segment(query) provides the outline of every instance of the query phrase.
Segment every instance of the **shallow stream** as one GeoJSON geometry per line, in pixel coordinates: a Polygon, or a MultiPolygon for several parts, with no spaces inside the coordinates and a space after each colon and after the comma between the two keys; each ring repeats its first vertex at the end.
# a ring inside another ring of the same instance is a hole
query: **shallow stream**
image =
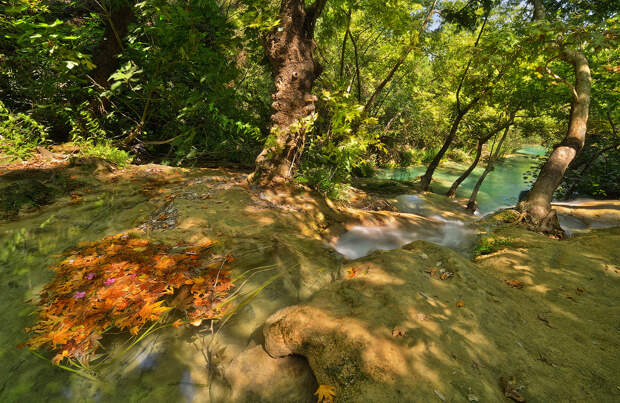
{"type": "MultiPolygon", "coordinates": [[[[425,240],[459,251],[468,251],[474,242],[475,231],[469,222],[454,218],[437,211],[437,207],[420,195],[401,195],[396,198],[396,207],[402,212],[418,215],[427,219],[417,224],[382,226],[369,226],[357,225],[350,228],[333,243],[333,248],[349,259],[357,259],[376,250],[388,250],[397,248],[416,240],[425,240]]],[[[478,209],[475,216],[483,216],[504,208],[516,205],[521,192],[528,190],[530,186],[525,177],[526,173],[535,168],[541,157],[546,154],[543,146],[529,145],[519,149],[512,155],[502,160],[487,177],[478,194],[478,209]]],[[[587,205],[595,202],[589,199],[579,199],[571,202],[558,202],[560,224],[569,236],[595,228],[603,228],[618,225],[614,218],[599,214],[585,219],[574,214],[576,209],[594,209],[600,207],[587,205]]],[[[433,178],[432,190],[437,193],[446,193],[453,182],[468,167],[462,164],[448,163],[437,169],[433,178]]],[[[426,171],[425,165],[416,167],[380,170],[376,176],[380,179],[388,179],[404,181],[414,181],[426,171]]],[[[461,185],[457,191],[456,198],[468,198],[484,167],[477,167],[461,185]]]]}

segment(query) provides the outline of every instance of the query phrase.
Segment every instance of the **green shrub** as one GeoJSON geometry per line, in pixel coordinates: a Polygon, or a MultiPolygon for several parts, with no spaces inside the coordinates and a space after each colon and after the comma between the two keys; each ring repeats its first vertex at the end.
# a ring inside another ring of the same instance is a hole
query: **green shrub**
{"type": "Polygon", "coordinates": [[[307,184],[320,193],[329,198],[335,200],[342,200],[344,197],[343,191],[345,186],[341,183],[336,182],[333,177],[334,175],[334,169],[330,170],[326,168],[312,168],[304,171],[303,175],[298,175],[296,179],[299,183],[307,184]]]}
{"type": "Polygon", "coordinates": [[[422,153],[421,162],[425,164],[430,163],[438,153],[440,148],[436,147],[432,147],[434,148],[429,148],[422,150],[422,153]]]}
{"type": "Polygon", "coordinates": [[[461,149],[452,149],[448,151],[447,156],[449,159],[455,162],[459,162],[461,163],[466,161],[470,158],[467,152],[461,149]]]}
{"type": "Polygon", "coordinates": [[[473,251],[474,256],[478,256],[485,255],[492,253],[501,249],[512,245],[512,238],[498,238],[490,236],[484,236],[480,238],[473,251]]]}
{"type": "Polygon", "coordinates": [[[376,168],[374,162],[369,160],[362,160],[362,161],[354,165],[352,169],[352,174],[358,177],[369,178],[373,177],[376,172],[376,168]]]}
{"type": "Polygon", "coordinates": [[[20,160],[25,160],[31,157],[37,147],[45,143],[47,136],[46,128],[28,115],[23,113],[11,113],[0,100],[0,153],[9,156],[9,161],[20,160]]]}
{"type": "Polygon", "coordinates": [[[400,166],[403,167],[407,167],[413,165],[417,162],[417,156],[415,151],[410,149],[400,150],[399,154],[400,166]]]}
{"type": "Polygon", "coordinates": [[[129,152],[116,148],[113,142],[102,128],[98,120],[91,115],[86,103],[81,105],[77,117],[71,120],[71,134],[73,143],[79,147],[81,155],[85,157],[97,157],[111,162],[120,167],[126,166],[133,160],[133,156],[129,152]]]}

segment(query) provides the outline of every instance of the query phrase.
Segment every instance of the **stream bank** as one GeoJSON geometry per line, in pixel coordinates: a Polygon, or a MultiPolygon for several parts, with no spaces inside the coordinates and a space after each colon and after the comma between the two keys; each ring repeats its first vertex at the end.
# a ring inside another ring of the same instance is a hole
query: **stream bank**
{"type": "Polygon", "coordinates": [[[456,203],[428,193],[402,201],[411,203],[409,212],[398,211],[398,200],[385,202],[358,192],[358,203],[334,203],[306,190],[264,191],[247,186],[244,173],[220,169],[187,169],[148,165],[117,170],[91,163],[0,174],[0,190],[26,179],[35,179],[54,192],[45,205],[26,205],[0,224],[0,300],[5,327],[0,332],[4,365],[0,372],[0,397],[4,401],[185,401],[310,402],[319,382],[336,386],[337,401],[358,401],[360,396],[372,396],[374,401],[427,401],[441,400],[500,401],[505,389],[499,386],[500,377],[515,378],[513,389],[529,401],[570,400],[612,401],[617,387],[620,312],[616,301],[620,282],[619,229],[597,229],[562,242],[531,233],[511,223],[508,216],[490,216],[479,222],[469,221],[456,203]],[[91,241],[122,232],[169,244],[217,240],[217,253],[233,253],[232,278],[245,274],[248,282],[238,281],[246,301],[214,336],[208,326],[165,329],[146,340],[101,375],[102,383],[95,383],[62,370],[14,346],[25,340],[24,328],[32,325],[34,306],[28,302],[52,276],[47,268],[80,241],[91,241]],[[344,232],[353,228],[386,227],[405,233],[439,236],[445,227],[441,220],[462,220],[475,242],[480,235],[507,240],[474,260],[470,260],[472,245],[453,249],[423,240],[398,239],[392,251],[364,251],[367,256],[350,260],[333,249],[344,232]],[[288,350],[301,356],[287,356],[288,350]]]}

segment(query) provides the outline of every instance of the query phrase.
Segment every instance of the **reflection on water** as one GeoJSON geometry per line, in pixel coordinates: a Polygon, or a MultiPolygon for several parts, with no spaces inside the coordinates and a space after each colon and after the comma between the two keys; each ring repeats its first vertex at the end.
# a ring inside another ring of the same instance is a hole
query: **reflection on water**
{"type": "MultiPolygon", "coordinates": [[[[337,239],[333,246],[338,252],[351,260],[367,255],[373,251],[394,249],[416,240],[424,240],[446,246],[456,250],[464,250],[472,245],[474,233],[463,221],[451,219],[437,215],[436,209],[418,195],[402,195],[396,198],[399,211],[420,215],[427,218],[422,224],[405,227],[375,226],[354,226],[337,239]]],[[[484,214],[504,207],[513,206],[517,203],[520,192],[529,188],[522,176],[536,164],[540,155],[544,155],[544,148],[537,146],[527,146],[518,150],[519,154],[502,160],[487,177],[478,195],[479,211],[484,214]]],[[[466,167],[454,164],[439,167],[435,173],[432,190],[439,193],[445,193],[466,167]]],[[[410,168],[380,170],[377,175],[379,179],[414,180],[425,172],[426,166],[408,167],[410,168]]],[[[457,197],[468,198],[483,169],[478,167],[461,185],[457,192],[457,197]]]]}
{"type": "Polygon", "coordinates": [[[130,229],[137,218],[153,208],[144,197],[132,188],[120,190],[112,190],[99,196],[93,194],[78,204],[50,206],[37,215],[11,222],[0,222],[0,319],[0,361],[0,402],[135,401],[157,394],[163,400],[178,401],[183,392],[176,386],[167,386],[161,378],[179,380],[181,365],[167,364],[165,370],[168,376],[150,374],[160,361],[158,353],[151,348],[150,343],[144,343],[136,349],[137,354],[115,368],[108,374],[102,374],[106,384],[98,384],[54,366],[50,362],[34,356],[26,349],[15,348],[27,338],[24,328],[32,326],[36,318],[33,314],[35,306],[27,300],[37,297],[40,290],[51,278],[54,273],[46,268],[60,260],[60,254],[75,247],[80,241],[91,241],[130,229]]]}

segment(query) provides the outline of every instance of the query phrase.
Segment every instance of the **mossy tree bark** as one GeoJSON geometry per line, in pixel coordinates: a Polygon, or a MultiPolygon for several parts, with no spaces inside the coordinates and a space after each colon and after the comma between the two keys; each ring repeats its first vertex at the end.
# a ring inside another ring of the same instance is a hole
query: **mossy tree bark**
{"type": "Polygon", "coordinates": [[[291,180],[294,174],[294,168],[304,148],[306,132],[311,128],[315,109],[314,104],[316,97],[311,94],[313,83],[321,71],[321,67],[314,59],[314,52],[316,45],[313,39],[315,24],[325,5],[326,0],[316,0],[307,7],[304,0],[282,0],[280,11],[280,26],[266,37],[266,53],[272,65],[275,84],[275,91],[272,96],[273,113],[271,117],[271,133],[262,151],[256,159],[256,168],[250,179],[262,185],[271,185],[285,183],[291,180]]]}
{"type": "MultiPolygon", "coordinates": [[[[583,52],[579,50],[560,48],[559,53],[560,58],[572,65],[575,75],[575,82],[574,86],[567,82],[564,83],[570,88],[573,95],[567,133],[563,141],[555,148],[542,168],[525,201],[519,204],[519,208],[525,215],[526,220],[530,226],[539,231],[548,232],[561,231],[555,212],[551,208],[551,203],[554,192],[560,184],[567,168],[584,146],[588,122],[591,87],[591,75],[588,61],[583,52]]],[[[544,4],[539,0],[533,0],[535,21],[542,21],[546,18],[544,4]]],[[[553,74],[547,69],[548,74],[553,74]]]]}
{"type": "Polygon", "coordinates": [[[520,208],[526,212],[528,222],[537,228],[542,229],[555,220],[551,205],[553,194],[561,182],[567,168],[584,146],[586,134],[589,111],[591,84],[591,76],[588,62],[584,54],[579,51],[565,49],[560,53],[563,59],[573,65],[575,73],[575,86],[571,88],[573,94],[568,131],[562,143],[554,149],[549,158],[541,170],[529,194],[524,206],[520,208]]]}

